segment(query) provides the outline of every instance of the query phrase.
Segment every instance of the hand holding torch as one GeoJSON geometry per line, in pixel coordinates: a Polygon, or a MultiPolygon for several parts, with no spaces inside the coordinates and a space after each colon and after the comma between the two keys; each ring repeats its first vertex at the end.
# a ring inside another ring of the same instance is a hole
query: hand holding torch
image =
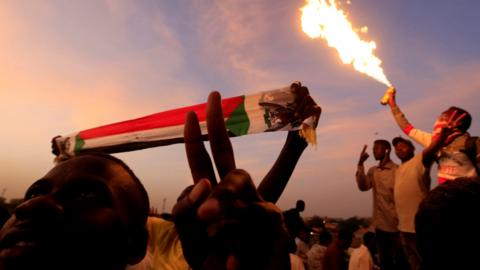
{"type": "Polygon", "coordinates": [[[391,95],[395,94],[396,93],[396,89],[392,86],[390,86],[385,92],[383,96],[380,101],[381,104],[383,105],[387,105],[389,101],[391,95]]]}

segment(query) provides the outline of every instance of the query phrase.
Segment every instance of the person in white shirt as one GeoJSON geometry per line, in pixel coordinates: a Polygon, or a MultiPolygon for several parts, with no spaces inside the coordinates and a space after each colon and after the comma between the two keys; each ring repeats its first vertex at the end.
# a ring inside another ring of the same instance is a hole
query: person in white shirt
{"type": "Polygon", "coordinates": [[[366,232],[363,237],[363,243],[358,248],[354,249],[350,257],[348,270],[374,270],[374,263],[371,252],[370,253],[370,248],[374,248],[375,244],[375,234],[371,232],[366,232]]]}
{"type": "Polygon", "coordinates": [[[307,255],[308,259],[307,262],[308,268],[310,270],[322,270],[323,261],[324,259],[327,248],[329,246],[333,239],[331,233],[325,230],[320,233],[319,239],[319,243],[318,244],[314,244],[308,252],[307,255]]]}

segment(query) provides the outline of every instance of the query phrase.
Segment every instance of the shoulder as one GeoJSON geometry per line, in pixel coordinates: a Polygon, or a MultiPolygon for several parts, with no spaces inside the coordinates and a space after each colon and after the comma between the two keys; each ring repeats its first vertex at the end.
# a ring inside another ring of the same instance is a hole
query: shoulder
{"type": "Polygon", "coordinates": [[[400,166],[394,162],[390,160],[385,166],[387,168],[396,170],[394,169],[396,169],[400,166]]]}
{"type": "Polygon", "coordinates": [[[420,153],[415,154],[413,158],[412,159],[408,161],[408,163],[417,164],[423,164],[422,160],[423,158],[423,151],[418,152],[420,153]]]}

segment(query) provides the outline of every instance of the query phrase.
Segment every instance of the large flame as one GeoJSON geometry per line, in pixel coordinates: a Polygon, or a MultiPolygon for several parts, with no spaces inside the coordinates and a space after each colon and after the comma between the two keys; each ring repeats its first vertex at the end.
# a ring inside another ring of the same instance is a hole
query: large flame
{"type": "Polygon", "coordinates": [[[374,55],[374,50],[376,49],[376,45],[374,41],[363,41],[353,29],[351,24],[342,10],[337,7],[334,0],[306,0],[308,4],[302,8],[302,28],[305,33],[312,38],[316,38],[320,37],[326,40],[329,46],[335,48],[338,52],[343,63],[348,64],[353,64],[353,67],[358,71],[372,77],[382,83],[388,86],[392,86],[386,77],[381,66],[382,61],[374,55]]]}

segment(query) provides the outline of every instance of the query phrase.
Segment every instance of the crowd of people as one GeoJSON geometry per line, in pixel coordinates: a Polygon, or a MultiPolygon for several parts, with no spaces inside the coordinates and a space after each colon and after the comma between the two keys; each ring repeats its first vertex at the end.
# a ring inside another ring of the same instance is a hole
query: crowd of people
{"type": "MultiPolygon", "coordinates": [[[[359,191],[372,191],[373,201],[372,232],[364,234],[363,243],[351,252],[352,231],[339,230],[337,240],[329,244],[314,244],[308,252],[305,261],[305,268],[336,270],[346,269],[353,270],[391,269],[395,270],[444,269],[479,269],[479,264],[475,262],[473,253],[480,251],[478,247],[478,231],[473,227],[479,224],[475,213],[479,206],[480,195],[476,190],[479,184],[480,140],[467,132],[472,122],[472,116],[466,111],[457,107],[452,107],[441,113],[435,123],[433,132],[429,133],[416,129],[408,121],[396,102],[395,92],[390,92],[388,102],[395,121],[407,136],[425,147],[422,151],[415,154],[415,146],[408,138],[396,137],[390,142],[384,139],[374,140],[372,152],[378,164],[366,170],[364,163],[369,157],[366,144],[362,149],[357,165],[356,180],[359,191]],[[430,171],[436,162],[438,166],[438,187],[431,191],[430,171]],[[392,146],[401,164],[395,164],[390,157],[392,146]],[[452,247],[456,252],[449,252],[452,247]]],[[[301,257],[305,252],[298,252],[306,248],[299,246],[296,254],[301,257]]]]}
{"type": "MultiPolygon", "coordinates": [[[[426,148],[415,155],[415,147],[409,139],[397,137],[392,140],[375,140],[373,147],[373,155],[378,164],[366,170],[367,146],[363,148],[357,165],[356,180],[359,190],[373,192],[373,232],[367,232],[362,235],[363,242],[351,249],[355,229],[340,226],[333,234],[327,230],[320,231],[316,244],[310,245],[310,230],[305,226],[300,213],[305,209],[305,201],[298,201],[296,207],[283,213],[275,204],[282,194],[295,167],[307,144],[296,131],[290,131],[280,155],[259,186],[255,186],[247,171],[236,168],[234,153],[224,122],[219,92],[212,92],[208,98],[207,125],[212,158],[206,150],[196,113],[187,113],[184,134],[186,152],[193,183],[180,194],[171,215],[163,218],[149,214],[150,209],[148,193],[133,171],[122,160],[104,153],[83,153],[61,161],[26,190],[24,201],[14,211],[0,231],[0,270],[41,269],[100,269],[104,270],[179,269],[304,269],[312,270],[435,269],[480,269],[475,255],[480,251],[480,221],[477,217],[480,206],[480,184],[478,172],[480,141],[467,133],[472,120],[469,113],[455,106],[443,112],[437,120],[432,133],[420,131],[408,122],[396,103],[394,94],[390,95],[389,103],[394,118],[405,134],[426,148]],[[438,163],[438,186],[431,191],[430,168],[438,163]],[[402,164],[397,165],[390,158],[391,144],[402,164]]],[[[311,103],[311,112],[320,115],[320,109],[311,103]]]]}

